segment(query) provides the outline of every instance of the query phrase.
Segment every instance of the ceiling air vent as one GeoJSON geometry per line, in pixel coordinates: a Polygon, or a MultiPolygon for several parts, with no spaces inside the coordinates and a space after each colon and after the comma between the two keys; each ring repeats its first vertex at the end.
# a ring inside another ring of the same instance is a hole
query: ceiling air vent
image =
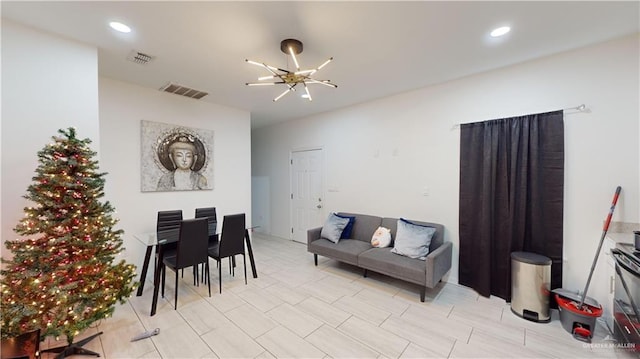
{"type": "Polygon", "coordinates": [[[154,57],[150,55],[137,51],[133,50],[127,57],[127,60],[143,65],[146,65],[154,59],[154,57]]]}
{"type": "Polygon", "coordinates": [[[160,90],[166,92],[187,97],[195,99],[200,99],[208,95],[208,93],[190,88],[185,86],[179,85],[170,82],[160,88],[160,90]]]}

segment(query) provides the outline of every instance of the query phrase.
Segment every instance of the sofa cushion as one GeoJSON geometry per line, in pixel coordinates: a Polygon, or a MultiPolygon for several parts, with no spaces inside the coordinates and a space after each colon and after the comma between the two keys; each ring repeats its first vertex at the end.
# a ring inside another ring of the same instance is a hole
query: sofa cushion
{"type": "Polygon", "coordinates": [[[328,240],[322,238],[311,242],[308,246],[308,251],[317,254],[354,265],[358,265],[358,255],[367,250],[372,248],[369,242],[365,242],[352,239],[345,239],[341,240],[337,243],[333,243],[328,240]]]}
{"type": "Polygon", "coordinates": [[[350,220],[349,221],[347,225],[344,229],[340,237],[340,239],[346,239],[351,238],[352,233],[353,225],[355,221],[355,216],[348,216],[339,214],[335,214],[338,216],[342,218],[346,218],[350,220]]]}
{"type": "Polygon", "coordinates": [[[369,243],[374,233],[381,224],[382,217],[360,214],[356,214],[339,212],[338,215],[345,216],[351,216],[355,217],[352,233],[350,238],[369,243]]]}
{"type": "Polygon", "coordinates": [[[398,220],[396,237],[394,241],[394,246],[391,252],[397,254],[413,258],[424,260],[429,252],[429,248],[431,240],[436,230],[436,228],[415,224],[402,218],[398,220]]]}
{"type": "Polygon", "coordinates": [[[373,248],[362,253],[358,257],[358,266],[367,269],[386,275],[422,285],[426,284],[426,268],[425,261],[397,255],[391,252],[390,248],[373,248]]]}
{"type": "Polygon", "coordinates": [[[321,232],[321,237],[329,240],[334,243],[338,243],[345,228],[349,224],[349,219],[341,217],[333,213],[331,213],[328,217],[323,226],[321,232]]]}

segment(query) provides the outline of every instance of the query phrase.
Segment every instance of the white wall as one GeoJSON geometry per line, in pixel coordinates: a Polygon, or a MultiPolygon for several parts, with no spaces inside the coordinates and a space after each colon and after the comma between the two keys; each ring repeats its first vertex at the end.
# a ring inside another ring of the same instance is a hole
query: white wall
{"type": "Polygon", "coordinates": [[[124,241],[127,259],[141,268],[145,247],[134,238],[134,234],[155,231],[157,211],[161,210],[182,209],[184,218],[193,218],[196,207],[216,206],[220,227],[224,214],[247,213],[247,223],[251,225],[251,163],[250,116],[248,112],[183,97],[100,77],[99,82],[101,153],[100,169],[107,172],[105,190],[107,199],[116,207],[120,227],[125,230],[124,241]],[[141,192],[140,162],[141,140],[141,120],[153,121],[190,127],[214,130],[213,164],[214,168],[213,190],[207,191],[141,192]]]}
{"type": "MultiPolygon", "coordinates": [[[[454,262],[449,281],[458,282],[459,130],[451,128],[456,124],[544,112],[586,104],[589,113],[565,112],[565,146],[564,287],[572,290],[583,289],[616,185],[622,185],[623,192],[614,216],[615,221],[640,222],[639,169],[639,37],[635,35],[613,41],[445,83],[312,117],[254,130],[252,136],[252,175],[269,177],[271,185],[271,233],[289,239],[289,152],[295,148],[323,146],[325,154],[325,211],[348,211],[395,217],[399,216],[443,223],[446,229],[445,238],[454,244],[454,262]],[[426,186],[429,196],[422,196],[426,186]]],[[[592,283],[593,293],[606,290],[607,283],[592,283]]]]}
{"type": "Polygon", "coordinates": [[[22,198],[35,173],[38,162],[37,152],[43,149],[60,128],[76,127],[79,138],[92,138],[92,148],[98,151],[99,145],[97,52],[96,48],[57,37],[2,19],[1,50],[2,61],[1,166],[2,170],[0,223],[2,256],[8,258],[12,254],[4,248],[4,240],[18,238],[13,229],[24,215],[23,208],[31,204],[22,198]]]}
{"type": "Polygon", "coordinates": [[[182,208],[186,218],[193,217],[194,208],[204,206],[216,206],[220,217],[225,214],[243,212],[247,213],[247,222],[251,222],[250,116],[247,112],[146,89],[98,77],[97,48],[68,40],[2,19],[2,77],[1,156],[1,202],[0,223],[3,258],[12,254],[4,249],[4,240],[18,237],[12,230],[23,215],[23,208],[31,204],[22,198],[38,165],[37,154],[61,128],[76,127],[80,137],[92,139],[92,148],[98,152],[100,170],[106,172],[105,199],[113,203],[120,221],[117,227],[125,230],[124,243],[127,250],[123,255],[127,260],[141,266],[145,247],[133,238],[133,234],[154,230],[157,210],[182,208]],[[140,192],[140,123],[142,119],[214,130],[214,191],[147,193],[140,192]]]}
{"type": "Polygon", "coordinates": [[[271,233],[271,219],[269,216],[271,212],[270,209],[270,194],[269,186],[270,188],[269,178],[264,176],[254,176],[252,179],[252,221],[252,225],[258,227],[253,230],[262,233],[271,233]]]}

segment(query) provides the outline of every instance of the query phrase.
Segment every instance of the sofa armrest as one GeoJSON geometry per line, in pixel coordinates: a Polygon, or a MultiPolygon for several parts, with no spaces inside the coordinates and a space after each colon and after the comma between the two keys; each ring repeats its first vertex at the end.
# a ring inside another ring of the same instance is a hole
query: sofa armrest
{"type": "Polygon", "coordinates": [[[309,246],[311,243],[312,242],[320,238],[322,227],[316,227],[318,228],[313,228],[308,230],[307,233],[307,245],[309,246]]]}
{"type": "Polygon", "coordinates": [[[425,261],[426,263],[426,282],[425,287],[434,288],[442,278],[450,269],[452,265],[452,242],[445,242],[436,249],[436,250],[428,254],[425,261]]]}

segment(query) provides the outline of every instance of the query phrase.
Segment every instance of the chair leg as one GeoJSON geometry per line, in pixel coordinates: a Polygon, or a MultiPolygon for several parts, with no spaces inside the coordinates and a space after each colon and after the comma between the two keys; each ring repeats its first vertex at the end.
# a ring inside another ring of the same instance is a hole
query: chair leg
{"type": "MultiPolygon", "coordinates": [[[[204,264],[205,267],[207,280],[205,281],[208,283],[208,287],[209,297],[211,297],[211,290],[210,275],[210,271],[208,258],[207,260],[204,264]]],[[[203,275],[205,274],[204,272],[203,275]]]]}
{"type": "Polygon", "coordinates": [[[160,269],[159,269],[161,272],[161,297],[164,298],[165,286],[165,279],[166,269],[164,265],[161,265],[160,269]]]}
{"type": "Polygon", "coordinates": [[[220,295],[222,292],[222,270],[221,265],[218,266],[219,276],[219,289],[220,295]]]}
{"type": "Polygon", "coordinates": [[[316,254],[314,254],[314,263],[316,267],[318,264],[318,255],[316,254]]]}
{"type": "MultiPolygon", "coordinates": [[[[205,266],[206,266],[204,262],[202,265],[203,269],[202,276],[201,274],[202,279],[201,280],[204,285],[206,282],[206,278],[204,270],[205,270],[205,266]]],[[[208,258],[207,260],[207,265],[208,263],[208,258]]]]}
{"type": "Polygon", "coordinates": [[[204,273],[205,268],[209,268],[209,269],[206,270],[210,270],[209,261],[209,258],[206,259],[208,260],[201,265],[203,265],[203,269],[202,278],[203,283],[208,283],[206,282],[210,281],[210,274],[207,276],[205,276],[205,271],[204,273]]]}
{"type": "Polygon", "coordinates": [[[247,283],[247,277],[246,262],[246,258],[245,254],[243,254],[243,258],[244,272],[245,286],[247,283]]]}
{"type": "Polygon", "coordinates": [[[235,255],[231,257],[232,271],[232,276],[236,277],[235,276],[235,268],[236,266],[235,255]]]}
{"type": "Polygon", "coordinates": [[[425,297],[426,287],[421,287],[420,292],[420,301],[423,302],[425,301],[425,297]]]}
{"type": "Polygon", "coordinates": [[[175,276],[175,297],[174,310],[177,310],[178,292],[178,269],[176,269],[175,276]]]}
{"type": "Polygon", "coordinates": [[[193,277],[194,283],[195,286],[199,286],[198,273],[198,265],[194,265],[192,269],[193,273],[193,277]]]}

